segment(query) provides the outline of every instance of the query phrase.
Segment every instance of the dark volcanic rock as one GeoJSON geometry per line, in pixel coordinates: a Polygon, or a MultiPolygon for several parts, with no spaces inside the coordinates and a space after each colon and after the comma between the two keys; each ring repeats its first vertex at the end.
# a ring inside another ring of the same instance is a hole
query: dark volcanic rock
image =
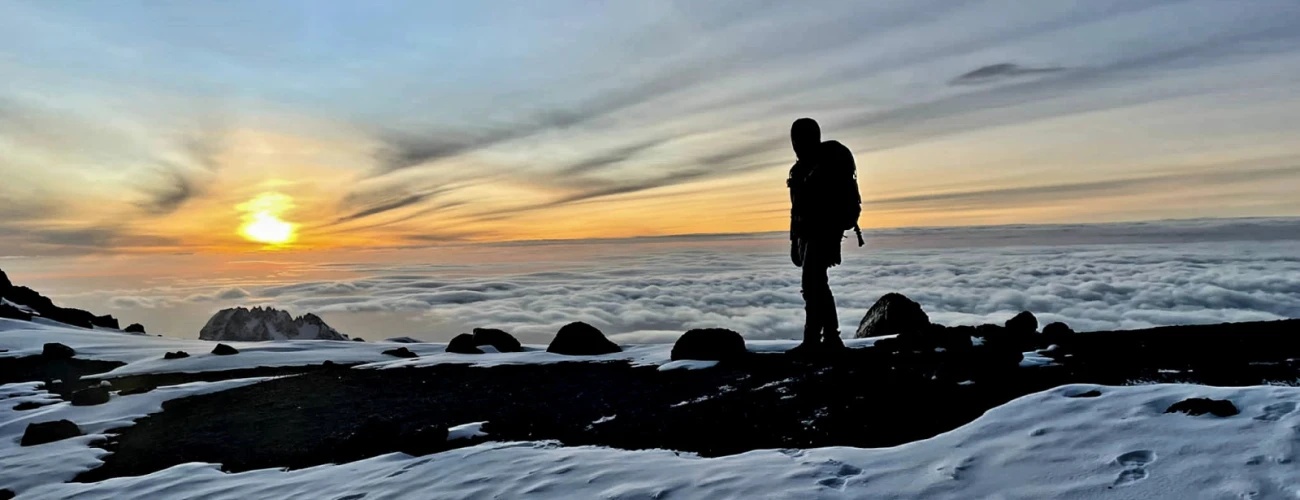
{"type": "Polygon", "coordinates": [[[32,315],[7,304],[0,303],[0,318],[6,318],[27,321],[31,321],[32,315]]]}
{"type": "Polygon", "coordinates": [[[47,422],[33,423],[28,425],[21,440],[21,446],[30,446],[44,444],[82,435],[82,432],[76,424],[68,420],[58,420],[47,422]]]}
{"type": "Polygon", "coordinates": [[[405,347],[400,347],[398,348],[382,351],[382,354],[402,358],[415,358],[419,355],[411,351],[405,347]]]}
{"type": "Polygon", "coordinates": [[[101,386],[95,386],[76,391],[71,398],[71,404],[74,406],[92,406],[107,403],[110,399],[108,388],[101,386]]]}
{"type": "Polygon", "coordinates": [[[6,489],[0,489],[0,500],[9,500],[13,499],[16,495],[12,490],[6,489]]]}
{"type": "Polygon", "coordinates": [[[199,340],[230,341],[260,341],[288,339],[293,340],[347,340],[347,337],[328,325],[319,317],[310,313],[294,318],[287,312],[271,308],[255,307],[251,309],[236,307],[222,310],[213,315],[200,331],[199,340]]]}
{"type": "Polygon", "coordinates": [[[136,323],[132,323],[126,327],[123,331],[130,333],[146,333],[145,329],[142,324],[136,323]]]}
{"type": "Polygon", "coordinates": [[[217,355],[232,355],[240,353],[236,348],[223,343],[218,343],[211,352],[212,354],[217,355]]]}
{"type": "Polygon", "coordinates": [[[43,347],[42,356],[46,358],[54,360],[61,359],[69,359],[75,356],[75,349],[60,343],[46,343],[43,347]]]}
{"type": "Polygon", "coordinates": [[[179,359],[188,358],[189,356],[188,352],[178,350],[174,352],[166,352],[162,358],[170,360],[173,359],[179,359]]]}
{"type": "Polygon", "coordinates": [[[333,449],[335,463],[345,463],[393,451],[398,451],[414,456],[421,456],[450,448],[447,442],[449,430],[445,427],[390,420],[378,417],[370,417],[353,432],[339,439],[333,449]]]}
{"type": "Polygon", "coordinates": [[[355,342],[365,342],[365,340],[361,337],[353,337],[351,340],[355,342]]]}
{"type": "Polygon", "coordinates": [[[1004,323],[1004,327],[1012,332],[1017,334],[1032,333],[1037,333],[1038,322],[1035,316],[1030,311],[1023,311],[1004,323]]]}
{"type": "Polygon", "coordinates": [[[521,343],[510,334],[502,330],[487,328],[473,328],[473,341],[476,346],[490,345],[499,352],[519,352],[523,351],[521,343]]]}
{"type": "Polygon", "coordinates": [[[13,410],[18,411],[24,411],[39,408],[53,403],[42,404],[42,403],[31,401],[27,401],[18,404],[13,407],[13,410]]]}
{"type": "Polygon", "coordinates": [[[101,316],[95,316],[91,319],[92,325],[104,328],[119,329],[120,325],[119,321],[111,315],[103,315],[101,316]]]}
{"type": "Polygon", "coordinates": [[[3,270],[0,270],[0,297],[3,297],[3,293],[12,286],[12,284],[7,275],[3,270]]]}
{"type": "Polygon", "coordinates": [[[140,386],[119,391],[118,394],[121,396],[141,394],[147,393],[155,389],[155,386],[147,385],[140,386]]]}
{"type": "Polygon", "coordinates": [[[1066,323],[1060,322],[1054,322],[1045,326],[1042,331],[1043,335],[1051,337],[1057,337],[1057,336],[1073,334],[1074,332],[1066,323]]]}
{"type": "Polygon", "coordinates": [[[863,338],[920,331],[924,330],[930,323],[928,316],[917,303],[901,294],[895,293],[890,293],[883,296],[870,308],[861,321],[854,338],[863,338]]]}
{"type": "Polygon", "coordinates": [[[1239,414],[1238,410],[1232,402],[1228,400],[1217,400],[1206,398],[1189,398],[1171,405],[1164,413],[1172,413],[1181,412],[1192,416],[1201,415],[1208,413],[1220,417],[1228,417],[1239,414]]]}
{"type": "Polygon", "coordinates": [[[734,359],[744,356],[747,352],[743,337],[735,331],[717,328],[695,329],[685,332],[675,343],[671,352],[671,360],[689,359],[694,360],[715,360],[720,361],[734,359]]]}
{"type": "Polygon", "coordinates": [[[597,355],[621,352],[621,348],[606,338],[600,330],[584,322],[574,322],[561,327],[554,338],[548,346],[547,352],[568,355],[597,355]]]}
{"type": "Polygon", "coordinates": [[[474,336],[470,334],[460,334],[453,338],[448,344],[446,348],[446,352],[464,354],[483,354],[484,352],[478,348],[474,341],[474,336]]]}

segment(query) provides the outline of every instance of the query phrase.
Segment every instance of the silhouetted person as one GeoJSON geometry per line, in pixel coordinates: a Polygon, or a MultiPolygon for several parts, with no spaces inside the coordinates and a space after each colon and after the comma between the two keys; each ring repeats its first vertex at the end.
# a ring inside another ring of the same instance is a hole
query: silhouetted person
{"type": "Polygon", "coordinates": [[[828,269],[841,263],[840,245],[846,230],[853,229],[858,232],[859,245],[863,244],[857,224],[861,203],[856,180],[856,169],[851,151],[837,141],[822,142],[819,124],[809,118],[800,118],[791,127],[791,141],[797,160],[787,180],[791,198],[791,259],[794,264],[802,268],[801,288],[805,302],[806,320],[802,343],[790,352],[801,353],[842,348],[835,303],[828,281],[828,269]]]}

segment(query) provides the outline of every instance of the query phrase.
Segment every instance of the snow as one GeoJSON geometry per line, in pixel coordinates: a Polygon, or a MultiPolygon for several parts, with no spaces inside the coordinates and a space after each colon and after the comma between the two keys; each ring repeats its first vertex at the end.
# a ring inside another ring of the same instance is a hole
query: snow
{"type": "Polygon", "coordinates": [[[685,370],[695,370],[711,368],[717,365],[719,361],[687,360],[678,360],[669,362],[659,366],[658,371],[685,370]]]}
{"type": "Polygon", "coordinates": [[[450,441],[480,437],[485,437],[489,434],[481,430],[482,426],[488,422],[478,422],[463,424],[448,428],[448,436],[447,440],[450,441]]]}
{"type": "Polygon", "coordinates": [[[24,492],[24,499],[184,498],[432,498],[658,498],[693,499],[738,498],[849,498],[1004,499],[1289,498],[1300,496],[1300,468],[1294,463],[1300,450],[1300,388],[1267,386],[1227,388],[1167,384],[1129,387],[1067,386],[1023,397],[994,409],[968,425],[927,440],[881,449],[833,448],[764,450],[711,459],[665,450],[626,451],[597,447],[563,447],[551,442],[487,443],[419,458],[396,453],[351,463],[290,471],[270,469],[225,475],[216,464],[188,463],[141,477],[118,478],[91,484],[47,484],[24,492]],[[1227,418],[1162,413],[1171,404],[1191,396],[1233,400],[1243,413],[1227,418]],[[1097,398],[1067,398],[1094,388],[1103,393],[1097,398]]]}
{"type": "Polygon", "coordinates": [[[107,403],[93,406],[74,406],[41,389],[39,382],[7,384],[0,386],[0,399],[4,406],[0,413],[0,487],[19,492],[38,485],[70,480],[79,473],[97,467],[108,451],[88,445],[105,438],[104,431],[133,425],[134,420],[162,410],[162,403],[168,400],[219,391],[256,383],[269,378],[263,377],[210,382],[201,382],[161,387],[147,393],[124,396],[113,395],[107,403]],[[19,444],[28,424],[67,419],[77,424],[85,435],[41,445],[23,447],[19,444]],[[18,403],[28,402],[55,403],[32,410],[18,411],[13,409],[18,403]]]}

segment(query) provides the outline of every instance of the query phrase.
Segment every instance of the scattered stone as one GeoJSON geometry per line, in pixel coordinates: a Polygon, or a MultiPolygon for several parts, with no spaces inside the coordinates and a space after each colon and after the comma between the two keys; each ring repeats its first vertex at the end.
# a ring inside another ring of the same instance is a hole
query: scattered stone
{"type": "Polygon", "coordinates": [[[6,489],[0,489],[0,500],[9,500],[13,499],[16,495],[12,490],[6,489]]]}
{"type": "Polygon", "coordinates": [[[74,406],[93,406],[107,403],[110,399],[109,391],[107,387],[101,386],[94,386],[74,392],[71,397],[71,404],[74,406]]]}
{"type": "Polygon", "coordinates": [[[76,353],[74,349],[66,345],[59,343],[46,343],[43,347],[42,356],[49,359],[71,359],[76,353]]]}
{"type": "Polygon", "coordinates": [[[0,302],[0,318],[4,318],[28,321],[32,320],[32,315],[15,307],[0,302]]]}
{"type": "Polygon", "coordinates": [[[474,340],[474,336],[466,333],[458,335],[449,342],[446,348],[446,352],[462,354],[482,354],[485,352],[478,348],[474,340]]]}
{"type": "Polygon", "coordinates": [[[930,324],[928,316],[922,309],[920,305],[900,293],[890,293],[881,297],[867,312],[862,319],[854,338],[865,338],[922,331],[930,324]]]}
{"type": "Polygon", "coordinates": [[[400,347],[398,348],[382,351],[382,354],[396,357],[401,358],[415,358],[419,355],[411,351],[405,347],[400,347]]]}
{"type": "Polygon", "coordinates": [[[37,402],[31,401],[27,401],[18,404],[13,407],[13,410],[20,411],[24,411],[39,408],[54,403],[48,403],[44,404],[37,402]]]}
{"type": "Polygon", "coordinates": [[[1074,398],[1093,398],[1101,396],[1103,394],[1098,390],[1093,389],[1082,393],[1068,395],[1067,397],[1074,398]]]}
{"type": "MultiPolygon", "coordinates": [[[[189,354],[187,352],[178,350],[174,352],[165,352],[163,358],[168,360],[188,358],[189,354]]],[[[218,345],[224,345],[223,343],[218,345]]],[[[214,351],[215,354],[215,348],[214,351]]]]}
{"type": "Polygon", "coordinates": [[[365,342],[365,340],[363,338],[359,337],[353,337],[351,340],[355,342],[365,342]]]}
{"type": "Polygon", "coordinates": [[[321,367],[331,368],[335,366],[335,363],[331,360],[326,360],[322,363],[321,367]]]}
{"type": "Polygon", "coordinates": [[[399,343],[421,343],[421,341],[410,337],[404,336],[399,337],[395,337],[386,339],[386,342],[399,343]]]}
{"type": "Polygon", "coordinates": [[[714,361],[721,361],[734,359],[744,356],[747,352],[743,337],[735,331],[717,328],[695,329],[688,331],[677,340],[672,348],[671,357],[673,361],[684,359],[714,361]]]}
{"type": "Polygon", "coordinates": [[[215,355],[232,355],[240,353],[236,348],[223,343],[218,343],[214,348],[211,353],[215,355]]]}
{"type": "Polygon", "coordinates": [[[132,323],[126,327],[123,331],[130,333],[138,333],[142,334],[146,333],[145,329],[142,324],[136,323],[132,323]]]}
{"type": "Polygon", "coordinates": [[[584,322],[574,322],[561,327],[554,338],[548,346],[547,352],[566,355],[597,355],[621,352],[621,348],[610,340],[598,329],[584,322]]]}
{"type": "Polygon", "coordinates": [[[1174,413],[1179,412],[1194,416],[1202,415],[1208,413],[1220,417],[1228,417],[1239,414],[1239,411],[1231,401],[1227,400],[1218,400],[1207,398],[1189,398],[1171,405],[1164,413],[1174,413]]]}
{"type": "Polygon", "coordinates": [[[47,422],[33,423],[28,425],[20,442],[20,446],[33,446],[61,440],[82,435],[82,432],[76,424],[68,420],[58,420],[47,422]]]}
{"type": "Polygon", "coordinates": [[[1075,333],[1066,323],[1060,322],[1054,322],[1045,326],[1042,331],[1042,334],[1046,336],[1053,337],[1063,335],[1069,335],[1075,333]]]}
{"type": "Polygon", "coordinates": [[[522,352],[522,346],[520,342],[510,334],[502,330],[487,328],[474,328],[472,337],[475,346],[490,345],[499,352],[522,352]]]}
{"type": "Polygon", "coordinates": [[[1035,316],[1030,311],[1022,311],[1004,323],[1004,327],[1014,334],[1037,333],[1038,322],[1035,316]]]}

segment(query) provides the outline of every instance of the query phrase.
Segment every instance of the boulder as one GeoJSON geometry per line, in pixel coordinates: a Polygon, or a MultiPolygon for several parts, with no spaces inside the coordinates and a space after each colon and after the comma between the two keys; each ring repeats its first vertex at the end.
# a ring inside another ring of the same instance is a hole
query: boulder
{"type": "Polygon", "coordinates": [[[58,420],[48,422],[32,423],[27,426],[20,443],[21,446],[33,446],[61,440],[82,435],[83,433],[76,424],[68,420],[58,420]]]}
{"type": "Polygon", "coordinates": [[[479,346],[490,345],[499,352],[519,352],[523,351],[521,343],[510,334],[502,330],[487,328],[473,328],[473,337],[474,345],[479,346]]]}
{"type": "Polygon", "coordinates": [[[478,348],[474,340],[474,336],[470,334],[460,334],[453,338],[448,344],[445,352],[463,354],[482,354],[485,352],[478,348]]]}
{"type": "Polygon", "coordinates": [[[165,352],[163,358],[168,360],[188,358],[189,356],[188,352],[178,350],[174,352],[165,352]]]}
{"type": "Polygon", "coordinates": [[[232,355],[240,353],[236,348],[223,343],[218,343],[211,352],[212,354],[217,355],[232,355]]]}
{"type": "Polygon", "coordinates": [[[918,304],[900,293],[890,293],[881,297],[867,312],[861,321],[854,338],[864,338],[921,331],[930,324],[928,316],[918,304]]]}
{"type": "Polygon", "coordinates": [[[398,348],[382,351],[382,355],[383,354],[400,358],[415,358],[419,355],[411,351],[405,347],[400,347],[398,348]]]}
{"type": "Polygon", "coordinates": [[[1004,327],[1013,333],[1018,334],[1037,333],[1038,322],[1035,316],[1030,311],[1023,311],[1005,322],[1004,327]]]}
{"type": "Polygon", "coordinates": [[[17,319],[15,320],[31,321],[32,315],[17,308],[4,303],[0,303],[0,318],[17,319]]]}
{"type": "Polygon", "coordinates": [[[365,340],[363,338],[359,337],[353,337],[351,340],[355,342],[365,342],[365,340]]]}
{"type": "Polygon", "coordinates": [[[421,343],[421,341],[407,336],[402,336],[400,337],[395,337],[389,338],[385,340],[386,342],[399,343],[421,343]]]}
{"type": "Polygon", "coordinates": [[[12,410],[19,411],[24,411],[43,407],[53,403],[44,403],[32,401],[25,401],[14,406],[12,410]]]}
{"type": "Polygon", "coordinates": [[[145,329],[142,324],[136,323],[132,323],[125,328],[124,331],[130,333],[138,333],[142,334],[146,333],[145,329]]]}
{"type": "Polygon", "coordinates": [[[671,359],[675,361],[685,359],[719,361],[736,359],[747,354],[745,343],[743,337],[735,331],[717,328],[695,329],[685,332],[675,343],[671,352],[671,359]]]}
{"type": "Polygon", "coordinates": [[[16,497],[16,493],[11,490],[7,489],[0,489],[0,500],[10,500],[16,497]]]}
{"type": "Polygon", "coordinates": [[[568,355],[597,355],[621,352],[621,348],[610,340],[598,329],[584,322],[574,322],[561,327],[554,338],[548,346],[547,352],[568,355]]]}
{"type": "Polygon", "coordinates": [[[1206,414],[1208,413],[1220,417],[1228,417],[1239,414],[1239,411],[1231,401],[1227,400],[1218,400],[1207,398],[1189,398],[1171,405],[1164,413],[1174,413],[1179,412],[1194,416],[1206,414]]]}
{"type": "Polygon", "coordinates": [[[1043,327],[1042,332],[1043,335],[1051,337],[1056,337],[1075,333],[1066,323],[1060,322],[1053,322],[1043,327]]]}
{"type": "Polygon", "coordinates": [[[92,406],[107,403],[110,399],[108,388],[103,386],[94,386],[74,392],[71,397],[71,404],[74,406],[92,406]]]}
{"type": "Polygon", "coordinates": [[[43,347],[42,356],[51,359],[69,359],[75,356],[75,350],[69,346],[59,343],[46,343],[43,347]]]}

